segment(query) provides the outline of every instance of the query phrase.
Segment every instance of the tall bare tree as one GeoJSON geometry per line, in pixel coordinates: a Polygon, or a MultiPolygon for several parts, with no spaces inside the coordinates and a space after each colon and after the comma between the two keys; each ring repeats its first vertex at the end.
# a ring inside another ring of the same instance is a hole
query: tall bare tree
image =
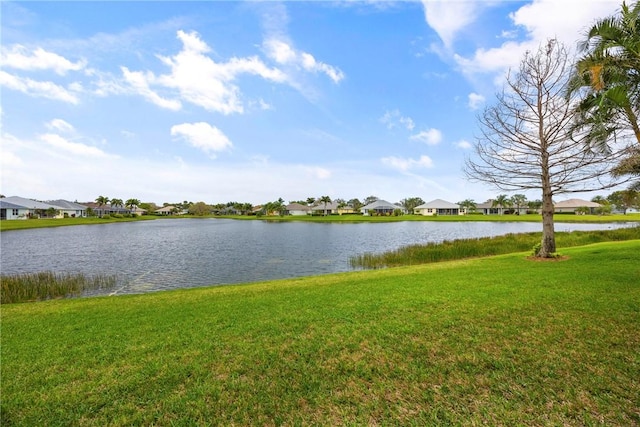
{"type": "Polygon", "coordinates": [[[558,194],[599,190],[611,187],[617,183],[608,172],[620,157],[620,153],[586,151],[583,146],[572,140],[568,132],[573,118],[573,100],[566,97],[566,86],[572,64],[565,48],[555,40],[550,40],[535,52],[527,52],[515,74],[509,73],[503,90],[497,94],[497,101],[494,105],[487,107],[479,117],[480,134],[475,143],[475,156],[467,158],[465,165],[465,174],[472,180],[487,183],[502,190],[511,191],[541,190],[543,230],[541,244],[536,256],[541,257],[551,257],[556,252],[553,197],[558,194]]]}

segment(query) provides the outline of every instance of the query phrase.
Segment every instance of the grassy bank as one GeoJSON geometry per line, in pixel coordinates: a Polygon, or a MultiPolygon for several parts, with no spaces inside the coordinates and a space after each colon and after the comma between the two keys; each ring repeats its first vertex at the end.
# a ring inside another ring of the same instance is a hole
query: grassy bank
{"type": "Polygon", "coordinates": [[[100,224],[121,222],[142,221],[160,218],[155,216],[135,216],[137,217],[123,218],[116,218],[112,217],[106,218],[91,217],[87,218],[68,218],[46,219],[9,220],[0,221],[0,231],[16,230],[25,229],[37,228],[54,227],[76,225],[83,225],[100,224]]]}
{"type": "MultiPolygon", "coordinates": [[[[72,218],[56,219],[6,220],[0,222],[0,231],[75,225],[102,224],[107,223],[137,221],[159,219],[182,219],[186,218],[209,219],[215,218],[222,219],[276,221],[281,222],[291,221],[347,223],[360,222],[375,222],[424,221],[453,222],[482,221],[494,222],[498,221],[513,222],[541,222],[540,216],[536,215],[481,215],[451,216],[437,216],[431,217],[419,215],[385,216],[341,215],[315,216],[247,216],[233,215],[231,216],[207,216],[203,217],[185,216],[143,216],[132,218],[72,218]]],[[[617,215],[570,215],[555,215],[555,222],[582,223],[638,222],[640,222],[640,214],[617,215]]]]}
{"type": "MultiPolygon", "coordinates": [[[[433,243],[410,245],[382,253],[366,253],[350,257],[350,263],[353,268],[364,268],[371,269],[421,264],[512,253],[530,250],[541,241],[541,233],[521,233],[501,236],[472,239],[462,239],[433,243]]],[[[640,226],[633,227],[609,230],[561,232],[555,233],[557,247],[561,251],[568,247],[580,246],[595,243],[610,241],[640,240],[640,226]]]]}
{"type": "MultiPolygon", "coordinates": [[[[481,221],[494,222],[498,221],[502,222],[541,222],[541,216],[532,214],[528,215],[448,215],[433,216],[413,215],[389,216],[369,216],[345,214],[345,215],[310,216],[265,216],[261,217],[251,216],[227,216],[223,217],[242,220],[291,221],[320,222],[342,222],[346,223],[353,222],[389,222],[412,221],[455,222],[470,222],[481,221]]],[[[640,214],[632,214],[624,215],[620,214],[610,215],[586,215],[564,214],[556,214],[553,219],[557,222],[572,223],[599,223],[622,222],[640,222],[640,214]]]]}
{"type": "Polygon", "coordinates": [[[567,261],[531,262],[522,253],[489,258],[253,284],[132,296],[62,300],[2,306],[1,425],[369,425],[640,425],[640,240],[626,242],[604,243],[563,250],[567,261]]]}
{"type": "Polygon", "coordinates": [[[0,304],[35,301],[82,295],[84,291],[111,289],[117,285],[117,277],[113,275],[98,275],[90,276],[80,273],[57,273],[49,271],[9,275],[0,274],[0,304]]]}

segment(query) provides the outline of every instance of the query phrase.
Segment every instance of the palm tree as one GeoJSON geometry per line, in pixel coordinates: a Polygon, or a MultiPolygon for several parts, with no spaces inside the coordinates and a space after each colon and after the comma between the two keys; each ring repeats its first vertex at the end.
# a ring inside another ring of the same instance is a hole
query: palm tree
{"type": "Polygon", "coordinates": [[[124,205],[124,203],[122,199],[114,198],[115,199],[111,199],[111,206],[119,207],[123,207],[124,205]]]}
{"type": "Polygon", "coordinates": [[[102,206],[103,206],[109,203],[110,199],[108,197],[104,196],[98,196],[95,200],[98,205],[99,209],[100,207],[100,212],[99,216],[102,217],[103,212],[102,211],[102,206]]]}
{"type": "Polygon", "coordinates": [[[526,206],[527,200],[526,196],[522,194],[516,194],[510,198],[511,205],[516,207],[516,214],[519,215],[520,213],[520,208],[524,206],[526,206]]]}
{"type": "Polygon", "coordinates": [[[134,198],[131,198],[126,200],[125,205],[130,211],[132,211],[140,205],[140,201],[139,200],[134,198]]]}
{"type": "MultiPolygon", "coordinates": [[[[609,142],[616,141],[618,133],[626,134],[630,129],[638,142],[635,146],[628,148],[624,159],[612,170],[613,176],[640,176],[640,0],[629,6],[623,1],[619,15],[607,17],[596,22],[590,29],[580,47],[586,54],[577,62],[575,72],[569,84],[569,95],[578,91],[586,91],[586,95],[576,109],[576,122],[571,131],[573,134],[586,131],[586,141],[588,149],[610,150],[609,142]]],[[[635,181],[630,189],[635,190],[640,189],[640,181],[635,181]]]]}
{"type": "Polygon", "coordinates": [[[458,203],[458,205],[467,213],[471,212],[475,212],[476,208],[476,204],[474,200],[470,199],[466,199],[458,203]]]}
{"type": "Polygon", "coordinates": [[[499,212],[501,215],[504,214],[504,208],[507,207],[511,206],[511,202],[507,195],[503,194],[500,194],[492,203],[492,207],[497,207],[499,208],[499,212]]]}
{"type": "Polygon", "coordinates": [[[332,201],[330,197],[328,196],[322,196],[319,200],[320,203],[324,203],[324,215],[325,217],[327,213],[326,212],[327,203],[331,203],[332,201]]]}

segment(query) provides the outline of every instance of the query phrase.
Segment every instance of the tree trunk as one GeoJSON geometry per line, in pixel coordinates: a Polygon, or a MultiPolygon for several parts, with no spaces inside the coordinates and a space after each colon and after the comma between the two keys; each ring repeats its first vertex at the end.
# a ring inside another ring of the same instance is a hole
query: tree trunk
{"type": "Polygon", "coordinates": [[[551,193],[548,191],[543,191],[542,220],[543,227],[541,244],[540,249],[536,255],[543,258],[551,258],[556,251],[556,248],[554,226],[554,210],[551,193]]]}

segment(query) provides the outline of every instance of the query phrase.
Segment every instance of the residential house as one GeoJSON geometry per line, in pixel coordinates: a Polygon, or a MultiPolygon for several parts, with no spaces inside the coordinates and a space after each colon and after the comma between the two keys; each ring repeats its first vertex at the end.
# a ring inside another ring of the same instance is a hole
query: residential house
{"type": "Polygon", "coordinates": [[[338,213],[338,202],[325,203],[321,202],[315,202],[317,203],[313,206],[311,208],[312,215],[329,215],[334,213],[338,213]]]}
{"type": "Polygon", "coordinates": [[[286,215],[299,216],[311,215],[311,209],[309,206],[298,203],[291,203],[286,206],[286,215]]]}
{"type": "Polygon", "coordinates": [[[159,215],[175,215],[179,213],[179,209],[172,205],[168,205],[154,211],[154,212],[159,215]]]}
{"type": "Polygon", "coordinates": [[[337,212],[339,215],[348,214],[355,214],[359,213],[353,206],[349,205],[344,205],[346,206],[338,207],[337,212]]]}
{"type": "Polygon", "coordinates": [[[394,204],[384,200],[377,200],[361,208],[362,213],[366,216],[379,215],[392,215],[396,210],[400,210],[404,215],[408,212],[405,208],[400,205],[394,204]]]}
{"type": "Polygon", "coordinates": [[[85,202],[87,203],[82,203],[87,209],[91,209],[94,215],[101,217],[105,215],[120,214],[122,215],[131,213],[129,209],[119,206],[115,206],[107,204],[101,205],[97,203],[93,202],[85,202]]]}
{"type": "Polygon", "coordinates": [[[418,206],[414,209],[414,213],[416,214],[428,216],[441,215],[461,215],[464,213],[460,206],[456,204],[439,199],[436,199],[431,201],[424,204],[418,206]]]}
{"type": "Polygon", "coordinates": [[[588,208],[590,214],[595,214],[597,209],[601,207],[601,205],[597,203],[585,200],[579,199],[570,199],[554,203],[554,213],[580,213],[575,211],[577,211],[581,208],[588,208]]]}
{"type": "Polygon", "coordinates": [[[61,199],[57,200],[50,200],[46,202],[61,208],[62,214],[65,217],[73,217],[71,218],[80,217],[87,217],[86,211],[87,207],[78,203],[68,201],[61,199]]]}
{"type": "Polygon", "coordinates": [[[30,209],[26,207],[19,204],[9,202],[4,198],[0,198],[0,220],[28,219],[29,217],[30,209]]]}
{"type": "Polygon", "coordinates": [[[17,196],[12,196],[10,197],[2,198],[3,205],[12,206],[4,209],[11,209],[11,212],[5,211],[3,218],[10,219],[43,218],[63,218],[63,208],[49,203],[38,201],[17,196]]]}
{"type": "Polygon", "coordinates": [[[136,215],[136,216],[140,216],[145,215],[147,211],[146,210],[136,206],[134,208],[130,210],[130,213],[136,215]]]}
{"type": "Polygon", "coordinates": [[[489,200],[487,201],[482,203],[476,204],[476,212],[481,213],[485,215],[496,215],[501,213],[501,208],[498,207],[493,205],[494,201],[493,200],[489,200]]]}

